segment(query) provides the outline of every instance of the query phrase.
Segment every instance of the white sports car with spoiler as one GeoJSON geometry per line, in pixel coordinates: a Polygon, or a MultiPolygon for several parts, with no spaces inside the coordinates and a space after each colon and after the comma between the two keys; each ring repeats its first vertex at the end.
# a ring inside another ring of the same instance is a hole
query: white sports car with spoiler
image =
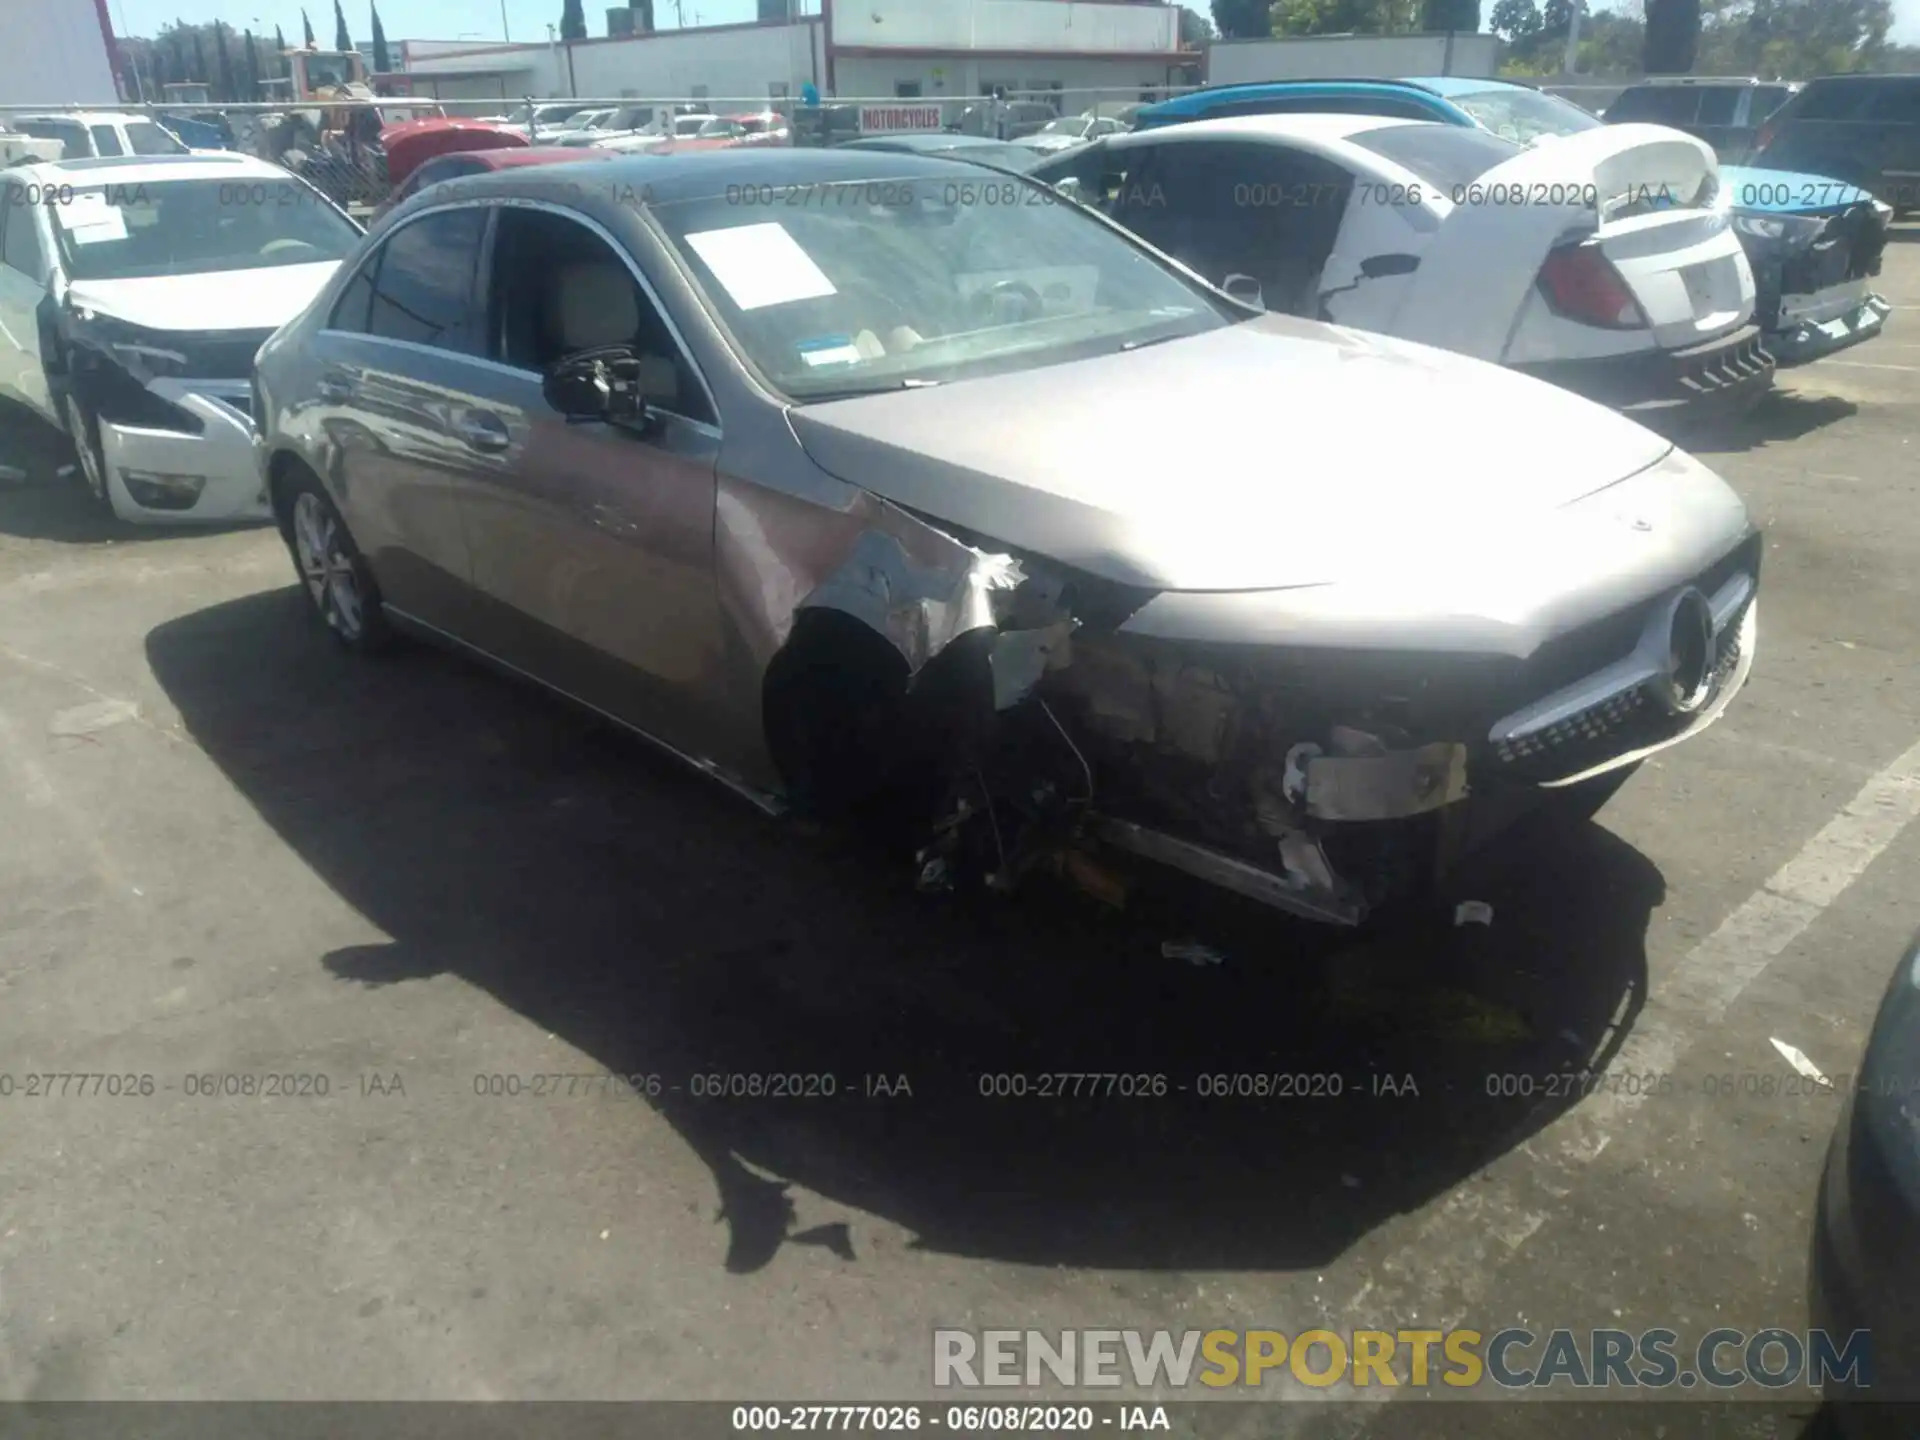
{"type": "Polygon", "coordinates": [[[1216,285],[1264,307],[1427,343],[1519,369],[1643,417],[1665,410],[1744,406],[1771,384],[1773,365],[1754,320],[1755,279],[1730,220],[1711,147],[1678,131],[1644,124],[1604,127],[1529,147],[1477,129],[1377,116],[1315,113],[1203,120],[1100,140],[1041,164],[1031,173],[1105,213],[1216,285]]]}

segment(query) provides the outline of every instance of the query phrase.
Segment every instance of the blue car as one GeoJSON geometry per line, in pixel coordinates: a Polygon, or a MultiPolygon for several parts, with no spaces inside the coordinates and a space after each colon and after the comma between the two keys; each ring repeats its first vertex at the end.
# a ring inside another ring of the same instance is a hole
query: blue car
{"type": "MultiPolygon", "coordinates": [[[[1892,306],[1868,285],[1879,272],[1892,210],[1860,188],[1829,178],[1741,166],[1721,166],[1720,195],[1753,271],[1756,291],[1755,315],[1768,350],[1782,367],[1822,358],[1879,335],[1892,306]]],[[[1574,104],[1525,85],[1485,78],[1445,77],[1260,82],[1203,89],[1145,108],[1136,119],[1136,131],[1194,120],[1278,113],[1342,113],[1375,115],[1477,128],[1522,144],[1593,129],[1605,122],[1574,104]]]]}

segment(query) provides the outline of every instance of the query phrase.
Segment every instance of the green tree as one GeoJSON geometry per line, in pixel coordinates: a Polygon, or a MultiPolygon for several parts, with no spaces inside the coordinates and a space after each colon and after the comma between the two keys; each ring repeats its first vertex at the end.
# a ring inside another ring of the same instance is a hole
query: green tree
{"type": "Polygon", "coordinates": [[[1275,32],[1270,13],[1270,0],[1211,0],[1212,18],[1220,36],[1225,39],[1267,38],[1275,32]]]}
{"type": "Polygon", "coordinates": [[[393,69],[386,39],[376,6],[370,5],[371,19],[371,42],[374,60],[374,69],[381,73],[390,73],[393,69]]]}
{"type": "Polygon", "coordinates": [[[202,39],[202,29],[196,26],[191,29],[191,37],[194,61],[194,73],[192,78],[197,82],[211,85],[214,76],[208,67],[202,39]]]}
{"type": "Polygon", "coordinates": [[[1192,8],[1183,5],[1179,12],[1179,37],[1182,48],[1195,49],[1202,48],[1216,36],[1215,27],[1209,19],[1192,8]]]}
{"type": "Polygon", "coordinates": [[[1419,26],[1424,0],[1275,0],[1271,14],[1274,33],[1288,35],[1407,32],[1419,26]]]}
{"type": "Polygon", "coordinates": [[[351,52],[354,48],[340,0],[335,0],[336,24],[335,49],[342,52],[351,52]]]}
{"type": "Polygon", "coordinates": [[[301,10],[304,32],[304,46],[308,48],[317,48],[317,41],[305,8],[301,10]]]}
{"type": "Polygon", "coordinates": [[[1701,0],[1647,0],[1643,68],[1648,75],[1691,73],[1697,58],[1701,33],[1701,0]]]}
{"type": "Polygon", "coordinates": [[[287,48],[281,28],[276,24],[274,35],[275,48],[272,64],[272,72],[274,79],[287,74],[287,62],[285,55],[287,48]]]}
{"type": "Polygon", "coordinates": [[[581,0],[563,0],[562,12],[559,29],[560,36],[563,40],[572,41],[587,39],[587,29],[581,0]]]}
{"type": "Polygon", "coordinates": [[[1511,41],[1523,40],[1540,32],[1543,23],[1540,11],[1534,0],[1497,0],[1489,20],[1490,29],[1511,41]]]}
{"type": "Polygon", "coordinates": [[[245,33],[245,99],[250,102],[259,101],[261,73],[258,51],[254,34],[249,28],[245,33]]]}
{"type": "Polygon", "coordinates": [[[222,23],[216,21],[211,29],[217,58],[219,98],[229,102],[240,101],[231,53],[227,41],[229,33],[222,23]]]}

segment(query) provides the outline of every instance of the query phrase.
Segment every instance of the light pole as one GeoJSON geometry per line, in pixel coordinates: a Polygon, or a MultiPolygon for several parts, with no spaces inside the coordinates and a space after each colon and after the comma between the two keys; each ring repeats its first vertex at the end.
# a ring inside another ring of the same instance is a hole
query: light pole
{"type": "Polygon", "coordinates": [[[503,37],[503,42],[510,42],[510,33],[507,13],[506,0],[501,0],[500,7],[503,37]]]}

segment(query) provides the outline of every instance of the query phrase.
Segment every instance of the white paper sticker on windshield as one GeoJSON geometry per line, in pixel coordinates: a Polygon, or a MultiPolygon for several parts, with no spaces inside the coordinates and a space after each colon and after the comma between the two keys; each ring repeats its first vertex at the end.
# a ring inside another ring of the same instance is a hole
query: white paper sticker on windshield
{"type": "Polygon", "coordinates": [[[780,223],[767,222],[687,234],[686,239],[741,310],[753,310],[772,305],[837,294],[834,285],[780,223]]]}
{"type": "Polygon", "coordinates": [[[72,240],[77,244],[86,244],[127,238],[127,229],[120,207],[109,204],[102,192],[78,192],[66,203],[55,207],[55,212],[72,240]]]}

